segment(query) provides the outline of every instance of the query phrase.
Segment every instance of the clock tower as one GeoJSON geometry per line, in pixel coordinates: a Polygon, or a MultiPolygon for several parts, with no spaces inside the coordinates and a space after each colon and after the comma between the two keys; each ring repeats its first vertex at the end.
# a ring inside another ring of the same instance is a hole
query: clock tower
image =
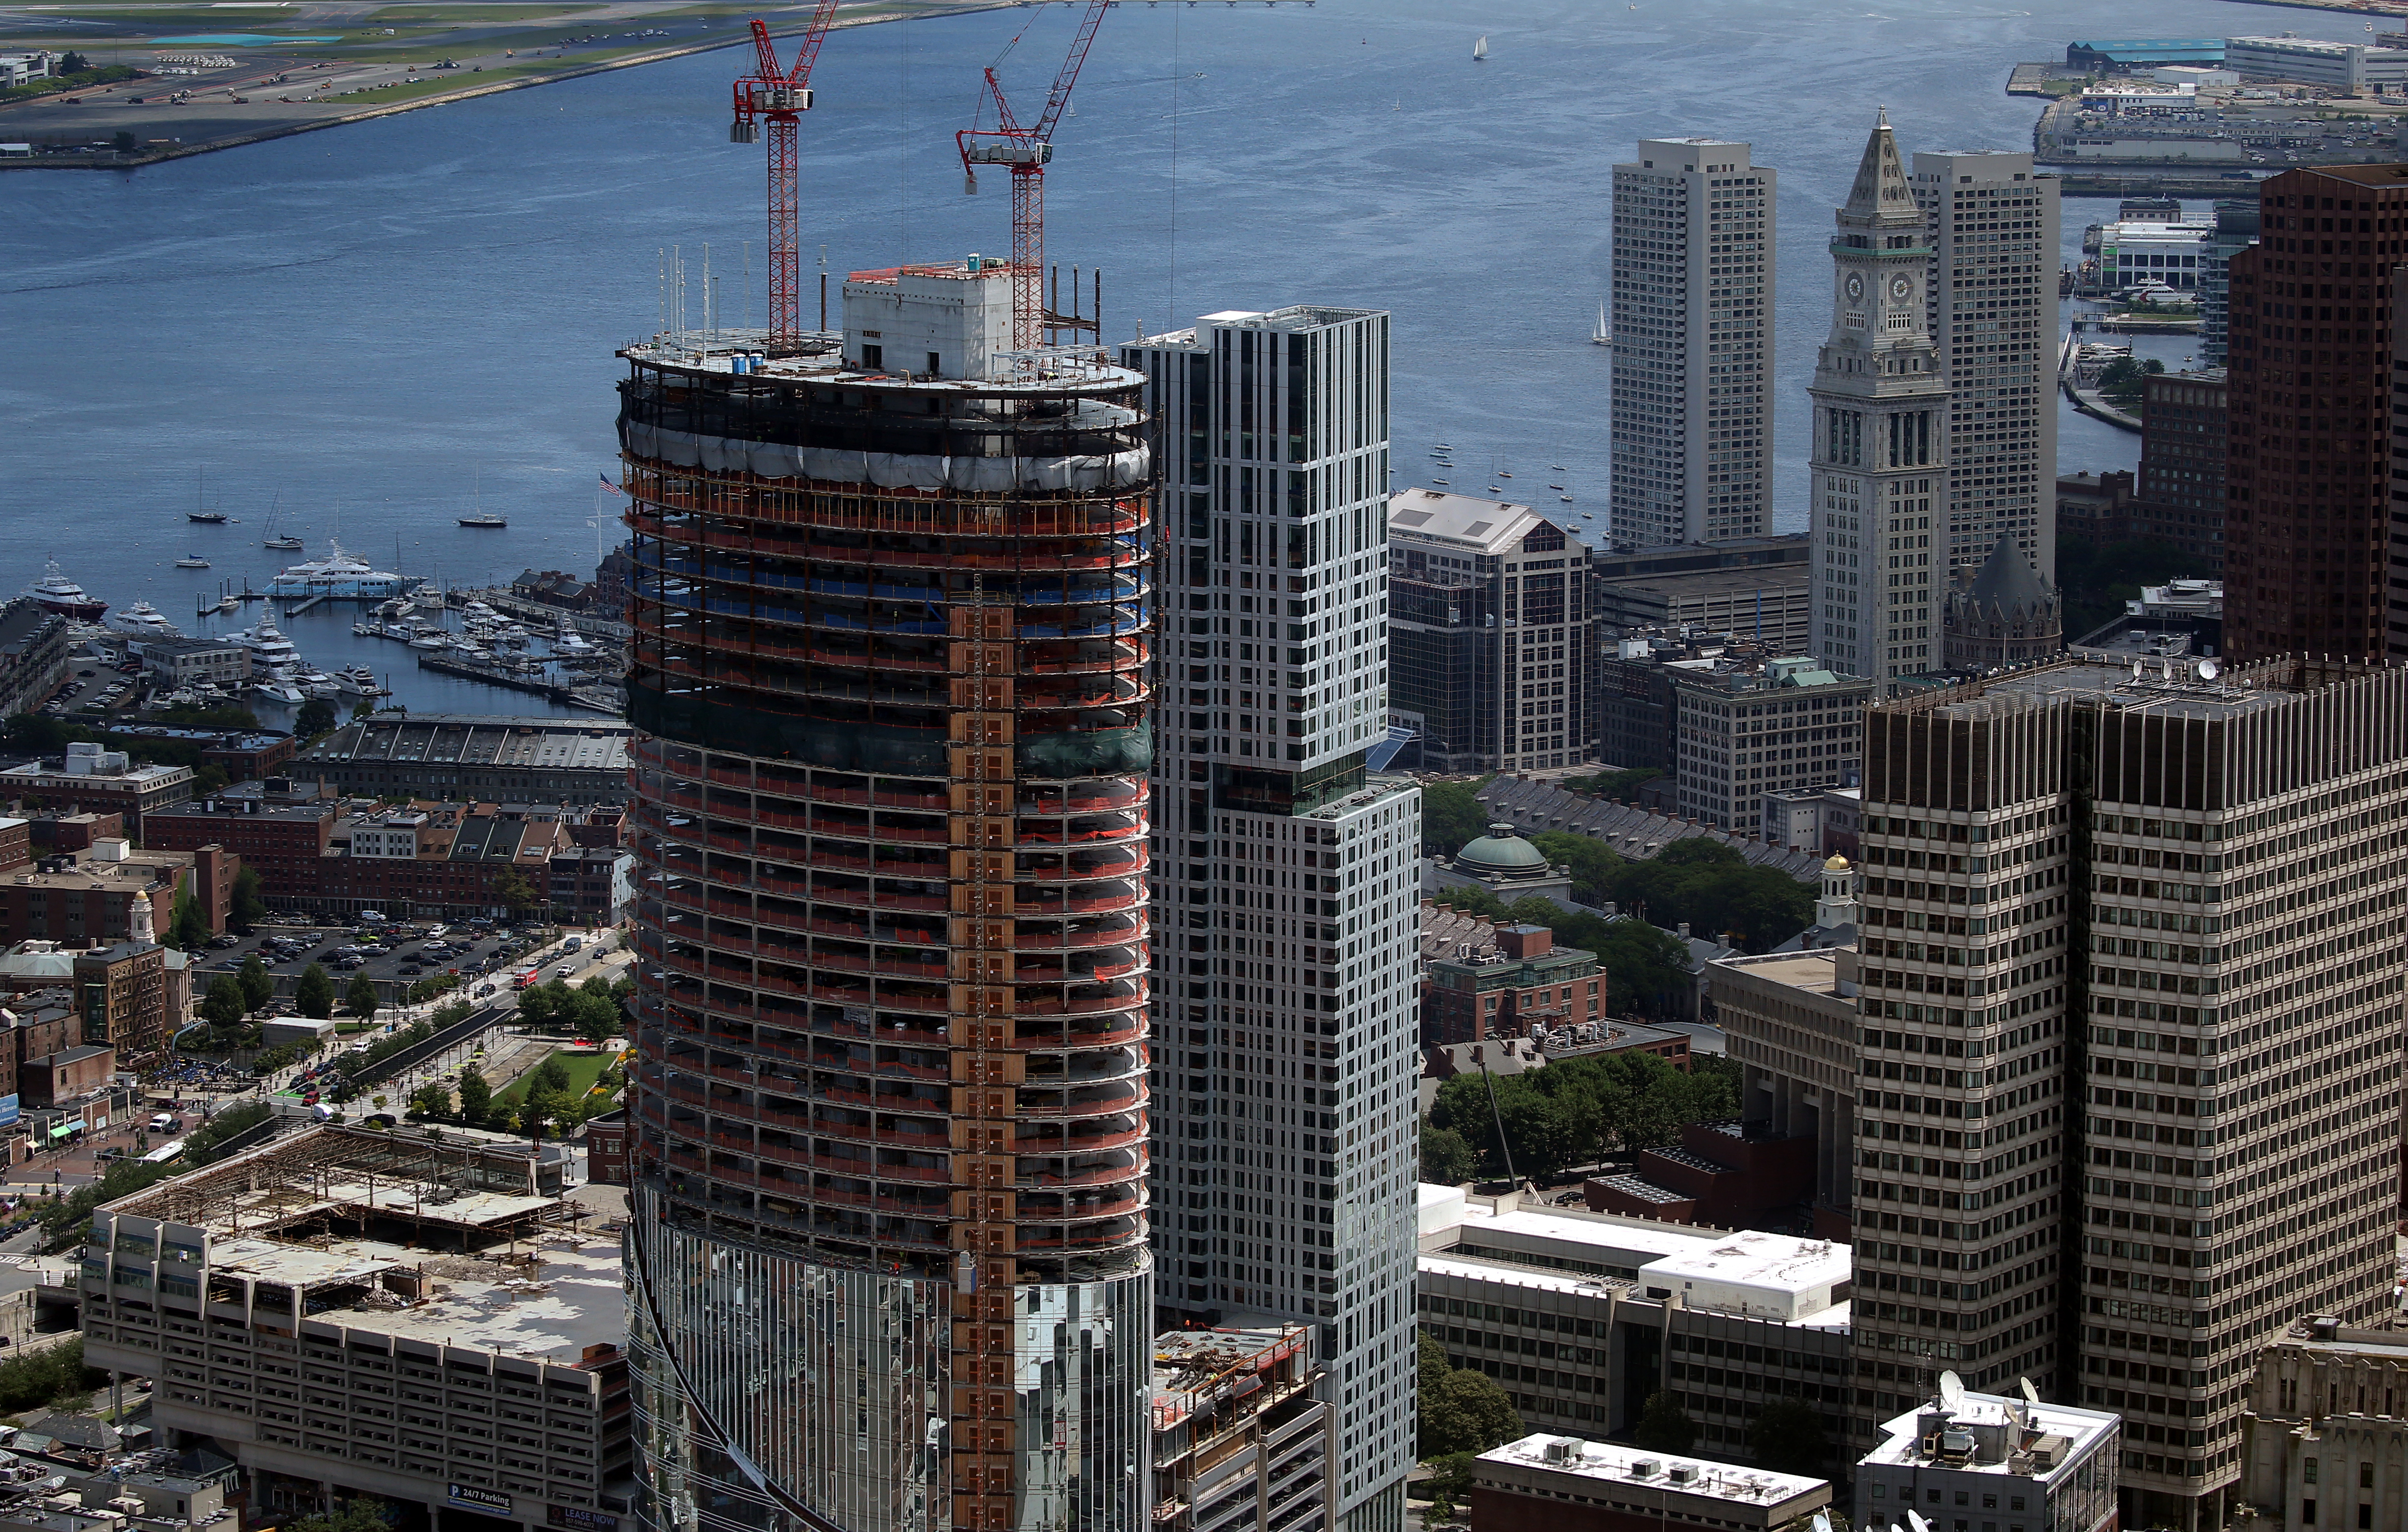
{"type": "Polygon", "coordinates": [[[1949,387],[1931,332],[1931,267],[1924,214],[1914,197],[1885,112],[1870,134],[1848,201],[1835,216],[1833,316],[1810,390],[1813,412],[1812,539],[1814,653],[1832,670],[1875,679],[1886,692],[1897,679],[1942,668],[1941,610],[1947,576],[1946,476],[1949,387]]]}

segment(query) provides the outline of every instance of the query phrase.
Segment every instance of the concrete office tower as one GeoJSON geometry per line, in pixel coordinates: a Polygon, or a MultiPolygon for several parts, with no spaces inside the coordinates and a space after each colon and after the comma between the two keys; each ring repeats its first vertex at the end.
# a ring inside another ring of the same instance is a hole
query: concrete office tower
{"type": "Polygon", "coordinates": [[[1867,715],[1855,1280],[1859,1429],[1920,1405],[1943,1367],[1993,1393],[2028,1375],[2047,1397],[2124,1415],[2123,1525],[2207,1532],[2224,1526],[2241,1461],[2241,1420],[2257,1348],[2280,1324],[2310,1313],[2366,1318],[2388,1298],[2399,1169],[2401,918],[2408,870],[2397,854],[2408,796],[2408,671],[2291,658],[2200,676],[2188,659],[2126,665],[2067,660],[1875,707],[1867,715]]]}
{"type": "Polygon", "coordinates": [[[1835,214],[1833,311],[1812,386],[1813,439],[1811,459],[1814,653],[1831,670],[1872,681],[1875,696],[1887,695],[1899,678],[1936,670],[1942,659],[1941,605],[1948,565],[1946,517],[1949,391],[1938,350],[1928,328],[1930,250],[1925,242],[1925,224],[1885,115],[1870,136],[1847,202],[1835,214]]]}
{"type": "Polygon", "coordinates": [[[1641,141],[1638,161],[1613,166],[1611,533],[1619,546],[1656,546],[1760,535],[1770,530],[1772,325],[1777,175],[1751,163],[1748,144],[1695,138],[1641,141]]]}
{"type": "Polygon", "coordinates": [[[2395,350],[2388,317],[2394,268],[2401,263],[2408,190],[2393,165],[2292,168],[2259,182],[2261,240],[2230,257],[2227,406],[2226,651],[2242,659],[2286,654],[2358,658],[2408,652],[2408,634],[2387,627],[2388,430],[2395,350]]]}
{"type": "Polygon", "coordinates": [[[2054,486],[2057,471],[2056,363],[2059,257],[2059,178],[2035,172],[2029,152],[1916,152],[1913,160],[1913,187],[1925,213],[1931,253],[1928,327],[1946,370],[1951,393],[1947,517],[1949,564],[1985,561],[2002,531],[2010,533],[2048,585],[2056,585],[2054,486]]]}
{"type": "Polygon", "coordinates": [[[1389,315],[1377,311],[1301,306],[1207,315],[1194,328],[1123,345],[1123,363],[1145,374],[1165,470],[1158,508],[1166,621],[1154,678],[1162,697],[1153,871],[1156,1104],[1152,1169],[1160,1297],[1166,1324],[1217,1312],[1221,1323],[1310,1322],[1337,1442],[1336,1524],[1343,1532],[1390,1532],[1401,1526],[1414,1420],[1415,1116],[1419,792],[1406,781],[1370,774],[1366,759],[1386,738],[1385,594],[1389,315]]]}
{"type": "Polygon", "coordinates": [[[1010,269],[972,260],[855,273],[843,283],[844,328],[782,356],[679,334],[627,347],[620,422],[635,561],[628,692],[641,889],[630,1236],[631,1337],[652,1528],[880,1531],[1144,1526],[1153,1294],[1145,1212],[1151,459],[1140,411],[1143,380],[1091,350],[1010,354],[1010,269]]]}

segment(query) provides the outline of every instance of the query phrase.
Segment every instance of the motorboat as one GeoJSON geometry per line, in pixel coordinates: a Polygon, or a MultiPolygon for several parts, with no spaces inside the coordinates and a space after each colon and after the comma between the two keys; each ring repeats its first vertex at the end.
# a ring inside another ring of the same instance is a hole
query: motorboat
{"type": "Polygon", "coordinates": [[[593,654],[595,646],[568,626],[566,619],[562,617],[550,642],[552,651],[557,655],[568,657],[593,654]]]}
{"type": "Polygon", "coordinates": [[[307,700],[300,690],[288,682],[271,679],[254,682],[250,689],[271,700],[290,705],[298,705],[307,700]]]}
{"type": "Polygon", "coordinates": [[[228,635],[232,641],[242,643],[250,649],[253,672],[281,680],[300,665],[301,659],[296,647],[269,622],[264,621],[255,629],[228,635]]]}
{"type": "Polygon", "coordinates": [[[192,554],[175,561],[174,567],[186,570],[207,569],[211,567],[209,560],[198,554],[192,554]]]}
{"type": "Polygon", "coordinates": [[[107,612],[108,603],[92,597],[65,576],[60,565],[54,559],[46,561],[44,575],[22,593],[45,610],[79,621],[96,621],[107,612]]]}
{"type": "Polygon", "coordinates": [[[305,561],[284,569],[268,585],[266,595],[281,599],[329,598],[337,600],[380,600],[406,594],[411,582],[402,575],[373,570],[366,560],[343,550],[337,542],[329,542],[330,553],[322,558],[305,561]]]}
{"type": "Polygon", "coordinates": [[[356,665],[337,671],[334,676],[335,685],[344,693],[365,697],[378,697],[387,695],[388,690],[378,683],[373,672],[364,665],[356,665]]]}
{"type": "Polygon", "coordinates": [[[106,626],[116,631],[145,638],[179,638],[181,632],[148,601],[137,601],[106,619],[106,626]]]}
{"type": "Polygon", "coordinates": [[[411,648],[431,651],[452,648],[454,641],[441,629],[429,627],[416,629],[407,641],[411,648]]]}

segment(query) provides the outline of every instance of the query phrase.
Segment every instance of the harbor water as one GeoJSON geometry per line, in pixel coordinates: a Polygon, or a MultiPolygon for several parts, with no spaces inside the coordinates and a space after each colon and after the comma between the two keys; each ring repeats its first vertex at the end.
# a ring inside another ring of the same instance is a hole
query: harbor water
{"type": "MultiPolygon", "coordinates": [[[[0,173],[0,321],[17,340],[0,380],[0,589],[20,589],[50,556],[116,606],[146,598],[189,630],[197,595],[228,579],[258,585],[337,536],[381,569],[476,585],[550,567],[586,576],[615,535],[614,347],[657,328],[669,296],[659,253],[682,250],[686,324],[760,322],[764,297],[762,151],[727,142],[726,82],[746,61],[722,51],[122,172],[0,173]],[[307,554],[262,549],[271,517],[307,554]],[[508,515],[505,530],[457,528],[476,509],[508,515]],[[221,527],[185,520],[200,499],[232,518],[221,527]]],[[[1611,283],[1610,167],[1645,136],[1739,137],[1780,172],[1776,523],[1803,527],[1807,378],[1828,315],[1826,239],[1877,106],[1886,106],[1905,149],[2028,148],[2036,104],[2001,91],[2014,62],[2059,57],[2072,37],[2214,35],[2250,27],[2255,11],[2208,0],[2034,0],[2028,7],[1874,0],[1490,0],[1473,22],[1450,0],[1321,0],[1315,7],[1123,6],[1111,11],[1056,144],[1047,192],[1052,257],[1103,272],[1106,339],[1188,324],[1201,312],[1305,302],[1392,310],[1397,483],[1425,482],[1431,441],[1454,444],[1455,490],[1503,493],[1604,528],[1609,354],[1589,334],[1611,283]]],[[[971,124],[982,67],[997,59],[1016,103],[1033,108],[1067,41],[1072,13],[1043,6],[841,31],[826,44],[801,137],[805,323],[817,322],[817,271],[1009,250],[1009,187],[966,198],[952,134],[971,124]]],[[[539,709],[538,701],[417,674],[403,648],[350,635],[358,609],[328,604],[294,621],[291,635],[313,664],[409,672],[412,709],[539,709]]],[[[2059,457],[2066,470],[2132,466],[2138,439],[2069,414],[2059,457]]],[[[2359,37],[2362,17],[2289,9],[2282,24],[2308,36],[2359,37]]],[[[2067,254],[2112,203],[2067,203],[2067,254]]]]}

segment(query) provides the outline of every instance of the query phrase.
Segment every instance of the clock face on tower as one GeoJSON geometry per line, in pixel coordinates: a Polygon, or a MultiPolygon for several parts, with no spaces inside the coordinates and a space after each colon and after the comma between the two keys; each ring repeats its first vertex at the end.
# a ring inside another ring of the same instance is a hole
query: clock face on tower
{"type": "Polygon", "coordinates": [[[1898,274],[1891,279],[1890,293],[1894,299],[1902,302],[1909,298],[1914,290],[1912,279],[1903,274],[1898,274]]]}
{"type": "Polygon", "coordinates": [[[1862,299],[1865,288],[1862,274],[1851,272],[1846,278],[1845,290],[1850,300],[1858,301],[1862,299]]]}

